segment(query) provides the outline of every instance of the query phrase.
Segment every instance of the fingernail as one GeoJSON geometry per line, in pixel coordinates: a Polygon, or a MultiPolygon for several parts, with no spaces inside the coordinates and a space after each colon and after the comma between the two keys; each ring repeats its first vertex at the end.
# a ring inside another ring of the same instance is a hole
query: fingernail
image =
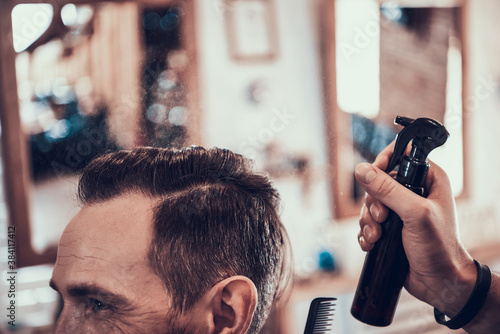
{"type": "Polygon", "coordinates": [[[362,163],[357,165],[355,169],[355,173],[359,180],[364,183],[369,184],[375,177],[377,173],[376,172],[370,164],[366,163],[362,163]]]}
{"type": "Polygon", "coordinates": [[[363,229],[363,233],[365,240],[367,240],[369,243],[373,234],[373,230],[369,225],[365,225],[363,229]]]}
{"type": "Polygon", "coordinates": [[[371,215],[374,219],[374,220],[378,221],[379,217],[380,217],[381,211],[379,207],[377,205],[373,204],[372,204],[369,209],[371,215]]]}

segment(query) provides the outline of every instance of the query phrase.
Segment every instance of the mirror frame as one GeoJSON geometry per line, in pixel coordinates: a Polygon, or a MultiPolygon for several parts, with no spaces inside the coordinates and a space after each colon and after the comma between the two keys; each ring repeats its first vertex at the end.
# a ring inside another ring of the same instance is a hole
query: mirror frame
{"type": "MultiPolygon", "coordinates": [[[[336,75],[336,30],[335,13],[336,0],[322,0],[319,6],[320,38],[320,54],[323,71],[323,85],[325,129],[327,141],[330,181],[331,205],[334,218],[338,220],[359,216],[364,201],[355,201],[351,199],[353,166],[350,159],[353,155],[351,134],[344,130],[350,128],[349,115],[340,109],[337,102],[336,75]]],[[[461,7],[460,21],[460,30],[462,46],[462,122],[463,144],[463,190],[457,199],[464,199],[469,197],[470,182],[468,160],[469,130],[466,122],[468,113],[466,99],[470,94],[468,74],[468,49],[467,22],[468,0],[434,0],[426,3],[426,7],[461,7]]],[[[396,2],[403,6],[411,6],[416,7],[419,1],[411,0],[401,0],[396,2]]],[[[384,1],[378,0],[380,6],[384,1]]]]}
{"type": "MultiPolygon", "coordinates": [[[[0,40],[0,104],[1,146],[3,171],[4,193],[8,216],[8,227],[15,227],[16,237],[16,268],[56,262],[57,247],[48,248],[42,253],[38,253],[33,249],[31,239],[30,202],[30,190],[31,186],[29,158],[26,136],[22,130],[19,107],[15,66],[16,54],[13,45],[13,37],[11,13],[13,8],[19,4],[41,4],[40,0],[9,0],[0,2],[0,36],[9,36],[0,40]]],[[[189,60],[189,68],[185,82],[186,90],[188,95],[187,106],[190,111],[187,141],[191,144],[201,144],[202,140],[200,132],[201,127],[200,102],[198,80],[198,65],[196,47],[195,16],[195,7],[194,0],[183,0],[185,13],[181,27],[181,38],[189,60]]],[[[131,0],[47,0],[42,3],[52,4],[55,13],[66,4],[125,3],[131,0]]],[[[167,6],[173,4],[175,0],[135,0],[141,6],[167,6]]]]}

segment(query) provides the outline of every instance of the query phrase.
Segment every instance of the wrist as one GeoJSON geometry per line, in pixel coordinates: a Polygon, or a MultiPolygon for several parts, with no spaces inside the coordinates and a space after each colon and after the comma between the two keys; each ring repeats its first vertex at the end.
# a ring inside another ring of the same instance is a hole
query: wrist
{"type": "Polygon", "coordinates": [[[487,265],[484,265],[474,260],[477,270],[477,276],[476,283],[472,292],[465,305],[454,317],[447,319],[445,314],[434,307],[434,311],[435,319],[439,324],[444,325],[451,329],[459,329],[471,324],[483,307],[483,306],[487,300],[492,281],[492,276],[491,271],[487,265]]]}
{"type": "Polygon", "coordinates": [[[434,307],[449,317],[453,317],[464,307],[472,292],[476,283],[477,275],[477,269],[473,260],[468,255],[466,260],[454,264],[447,274],[436,280],[432,287],[430,287],[431,292],[428,297],[427,303],[434,307]]]}
{"type": "Polygon", "coordinates": [[[464,326],[464,329],[469,333],[481,334],[486,333],[496,333],[500,327],[500,317],[497,315],[500,314],[500,276],[492,271],[492,277],[490,290],[483,306],[477,315],[468,325],[464,326]]]}

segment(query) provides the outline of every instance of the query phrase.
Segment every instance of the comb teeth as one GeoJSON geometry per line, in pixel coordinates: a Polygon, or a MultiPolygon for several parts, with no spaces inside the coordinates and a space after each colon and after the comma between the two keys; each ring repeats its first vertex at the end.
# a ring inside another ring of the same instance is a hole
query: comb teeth
{"type": "Polygon", "coordinates": [[[316,298],[312,301],[310,306],[305,330],[304,334],[322,334],[330,332],[333,321],[333,317],[335,309],[336,304],[335,303],[336,298],[330,297],[319,297],[321,298],[316,298]]]}

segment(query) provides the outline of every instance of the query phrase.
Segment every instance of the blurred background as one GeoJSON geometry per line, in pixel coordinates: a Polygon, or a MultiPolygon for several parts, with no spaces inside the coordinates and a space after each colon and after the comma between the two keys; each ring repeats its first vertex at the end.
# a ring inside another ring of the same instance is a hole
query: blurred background
{"type": "MultiPolygon", "coordinates": [[[[66,0],[34,1],[9,0],[0,3],[0,87],[1,159],[0,230],[16,225],[17,266],[16,333],[49,333],[58,309],[57,295],[48,287],[59,238],[65,226],[79,208],[74,195],[78,171],[97,155],[119,149],[128,149],[141,145],[178,148],[193,145],[224,147],[254,159],[256,168],[268,174],[282,196],[282,218],[289,232],[294,253],[296,281],[288,303],[272,315],[263,333],[302,334],[310,301],[317,296],[339,297],[333,333],[450,333],[434,322],[431,308],[403,292],[394,323],[388,328],[379,329],[361,324],[350,316],[349,309],[365,255],[357,244],[358,218],[364,194],[352,175],[357,162],[372,161],[401,129],[393,123],[395,116],[430,117],[444,123],[451,135],[445,146],[434,151],[430,157],[449,173],[457,203],[462,240],[475,258],[500,270],[500,175],[500,157],[495,152],[495,135],[500,116],[500,40],[497,36],[500,4],[497,0],[398,0],[144,0],[132,1],[66,0]]],[[[0,233],[0,264],[2,272],[0,308],[7,306],[8,233],[0,233]]],[[[0,332],[13,331],[4,316],[0,323],[0,332]]]]}

